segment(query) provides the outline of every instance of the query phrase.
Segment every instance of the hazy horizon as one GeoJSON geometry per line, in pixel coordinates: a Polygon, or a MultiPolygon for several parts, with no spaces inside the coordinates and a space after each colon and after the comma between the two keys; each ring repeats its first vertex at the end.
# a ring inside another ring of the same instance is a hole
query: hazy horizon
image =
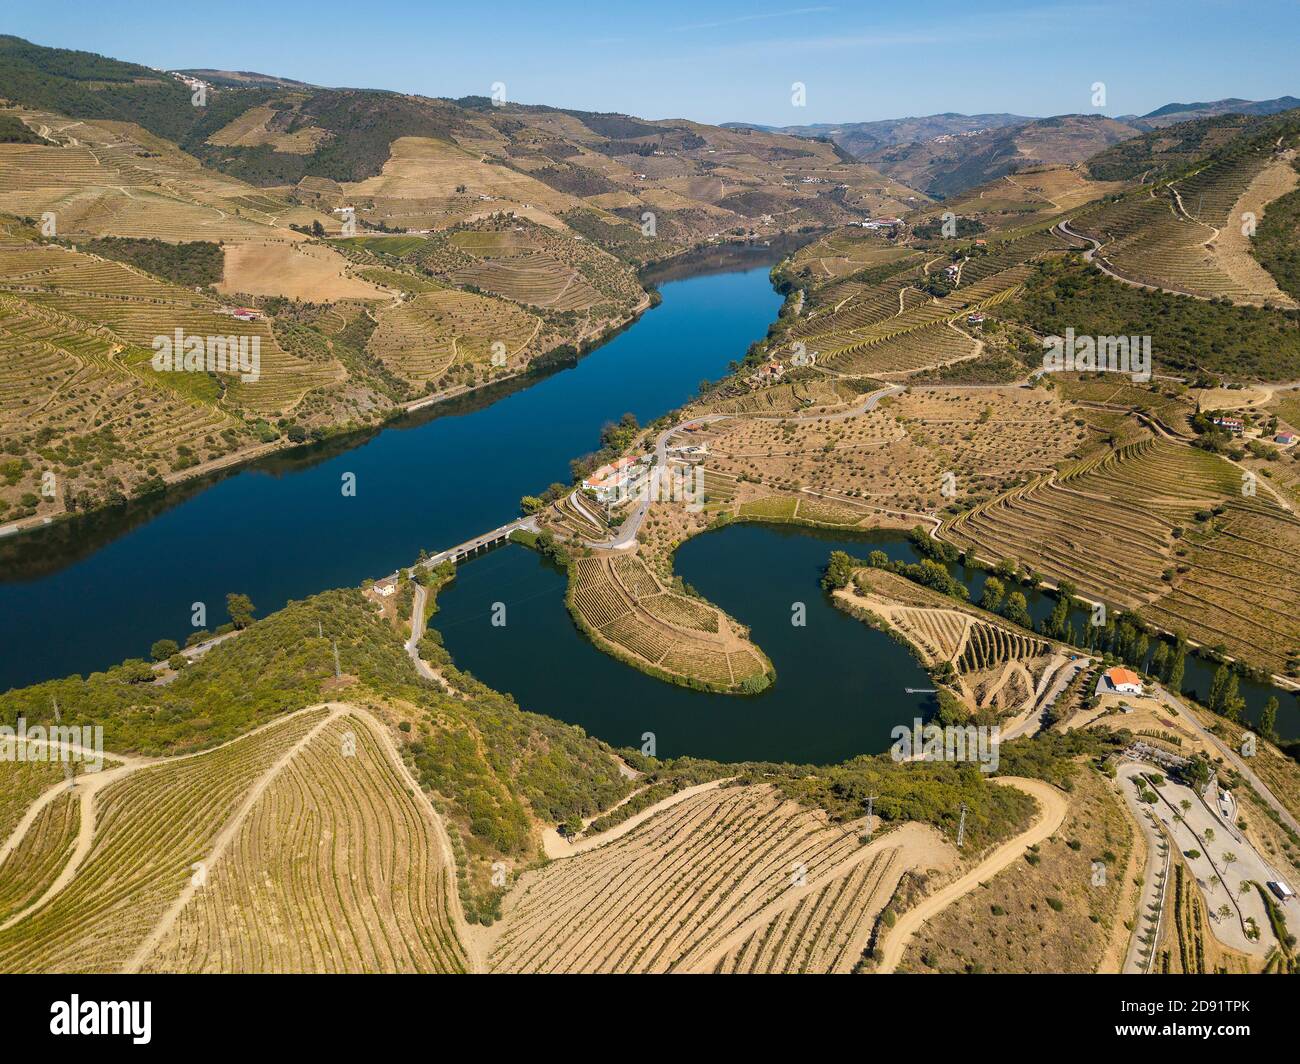
{"type": "Polygon", "coordinates": [[[1259,100],[1297,94],[1292,43],[1300,29],[1300,5],[1277,0],[1242,5],[1219,0],[1037,4],[937,0],[920,13],[862,4],[771,5],[754,11],[738,0],[663,0],[653,21],[628,10],[602,11],[597,23],[588,4],[553,3],[544,10],[511,1],[484,8],[384,0],[363,10],[334,1],[267,5],[238,0],[219,9],[169,7],[165,20],[122,0],[104,0],[89,11],[68,0],[12,3],[3,30],[43,45],[84,50],[164,69],[203,68],[252,71],[321,85],[390,90],[436,97],[491,95],[493,83],[504,83],[509,101],[665,118],[783,126],[861,122],[945,113],[1009,113],[1038,117],[1069,113],[1144,114],[1170,103],[1237,98],[1259,100]],[[805,85],[805,106],[793,105],[792,85],[805,85]],[[1093,85],[1106,85],[1105,105],[1093,106],[1093,85]]]}

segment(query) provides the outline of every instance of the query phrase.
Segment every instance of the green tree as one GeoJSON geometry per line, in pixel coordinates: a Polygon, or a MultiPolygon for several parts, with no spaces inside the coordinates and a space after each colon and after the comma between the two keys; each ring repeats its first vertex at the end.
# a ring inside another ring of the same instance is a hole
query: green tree
{"type": "Polygon", "coordinates": [[[1033,621],[1027,609],[1027,600],[1021,592],[1016,591],[1008,595],[1001,614],[1011,622],[1029,629],[1033,629],[1033,621]]]}
{"type": "Polygon", "coordinates": [[[1213,676],[1207,703],[1211,710],[1218,712],[1223,708],[1225,694],[1229,679],[1229,670],[1226,663],[1221,663],[1213,676]]]}
{"type": "Polygon", "coordinates": [[[1167,680],[1167,686],[1176,694],[1180,692],[1185,669],[1186,649],[1186,642],[1179,636],[1174,647],[1170,654],[1170,663],[1167,680]]]}
{"type": "Polygon", "coordinates": [[[859,567],[859,563],[844,551],[833,551],[822,579],[823,588],[830,590],[843,588],[847,586],[855,569],[859,567]]]}
{"type": "Polygon", "coordinates": [[[979,604],[981,608],[993,612],[997,612],[1002,602],[1005,592],[1005,586],[1001,580],[994,576],[989,576],[985,583],[979,604]]]}
{"type": "Polygon", "coordinates": [[[227,612],[236,628],[241,630],[253,623],[255,608],[251,600],[247,595],[238,593],[229,593],[226,597],[227,612]]]}
{"type": "Polygon", "coordinates": [[[179,651],[179,645],[175,640],[169,639],[160,639],[153,644],[151,648],[151,655],[154,661],[159,662],[166,660],[179,651]]]}
{"type": "Polygon", "coordinates": [[[1152,656],[1150,666],[1150,673],[1159,679],[1165,679],[1169,666],[1169,646],[1162,640],[1158,640],[1152,656]]]}
{"type": "Polygon", "coordinates": [[[1279,702],[1276,696],[1271,696],[1266,703],[1261,713],[1259,728],[1261,734],[1270,741],[1277,742],[1276,724],[1279,702]]]}

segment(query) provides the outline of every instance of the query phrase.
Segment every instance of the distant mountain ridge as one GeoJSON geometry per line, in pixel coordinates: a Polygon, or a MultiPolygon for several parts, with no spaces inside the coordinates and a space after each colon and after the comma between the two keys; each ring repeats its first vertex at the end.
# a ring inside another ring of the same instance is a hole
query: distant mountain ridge
{"type": "Polygon", "coordinates": [[[1227,114],[1240,114],[1254,116],[1267,116],[1300,107],[1300,98],[1290,95],[1262,101],[1252,101],[1239,98],[1227,98],[1216,101],[1189,103],[1171,103],[1141,116],[1122,116],[1118,119],[1148,131],[1172,123],[1227,114]]]}
{"type": "MultiPolygon", "coordinates": [[[[862,159],[892,178],[935,197],[946,198],[1027,166],[1081,163],[1119,143],[1168,126],[1229,115],[1267,116],[1300,107],[1300,98],[1285,96],[1263,101],[1228,98],[1209,102],[1169,103],[1144,115],[1127,115],[1114,118],[1097,113],[1065,115],[1040,118],[1004,113],[968,115],[954,112],[868,122],[820,123],[798,126],[749,126],[754,129],[831,141],[853,157],[862,159]]],[[[735,129],[745,123],[726,123],[735,129]]]]}

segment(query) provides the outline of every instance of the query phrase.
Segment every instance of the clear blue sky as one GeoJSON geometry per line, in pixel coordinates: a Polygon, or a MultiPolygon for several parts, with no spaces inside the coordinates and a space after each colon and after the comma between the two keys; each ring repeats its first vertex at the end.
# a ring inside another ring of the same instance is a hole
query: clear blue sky
{"type": "Polygon", "coordinates": [[[817,4],[808,0],[619,0],[511,2],[507,0],[413,0],[156,3],[152,0],[7,0],[0,29],[43,44],[91,50],[157,67],[208,67],[255,70],[322,84],[382,88],[435,96],[488,95],[494,82],[503,82],[512,101],[714,122],[736,120],[776,124],[859,121],[947,111],[1046,114],[1092,111],[1091,85],[1106,83],[1106,114],[1144,113],[1168,102],[1300,94],[1300,3],[1295,0],[1105,0],[1095,3],[986,0],[817,4]],[[807,85],[807,106],[791,106],[791,83],[807,85]]]}

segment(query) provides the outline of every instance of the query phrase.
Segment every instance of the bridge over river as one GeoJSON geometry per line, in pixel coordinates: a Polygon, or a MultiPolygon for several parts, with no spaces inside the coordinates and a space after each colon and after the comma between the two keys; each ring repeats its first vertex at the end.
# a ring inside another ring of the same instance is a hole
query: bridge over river
{"type": "MultiPolygon", "coordinates": [[[[508,539],[512,533],[519,530],[534,532],[539,531],[535,516],[527,516],[480,534],[455,546],[437,553],[420,564],[427,568],[435,567],[445,561],[458,562],[480,551],[484,550],[508,539]]],[[[395,573],[375,582],[377,586],[385,586],[396,583],[399,574],[395,573]]]]}

